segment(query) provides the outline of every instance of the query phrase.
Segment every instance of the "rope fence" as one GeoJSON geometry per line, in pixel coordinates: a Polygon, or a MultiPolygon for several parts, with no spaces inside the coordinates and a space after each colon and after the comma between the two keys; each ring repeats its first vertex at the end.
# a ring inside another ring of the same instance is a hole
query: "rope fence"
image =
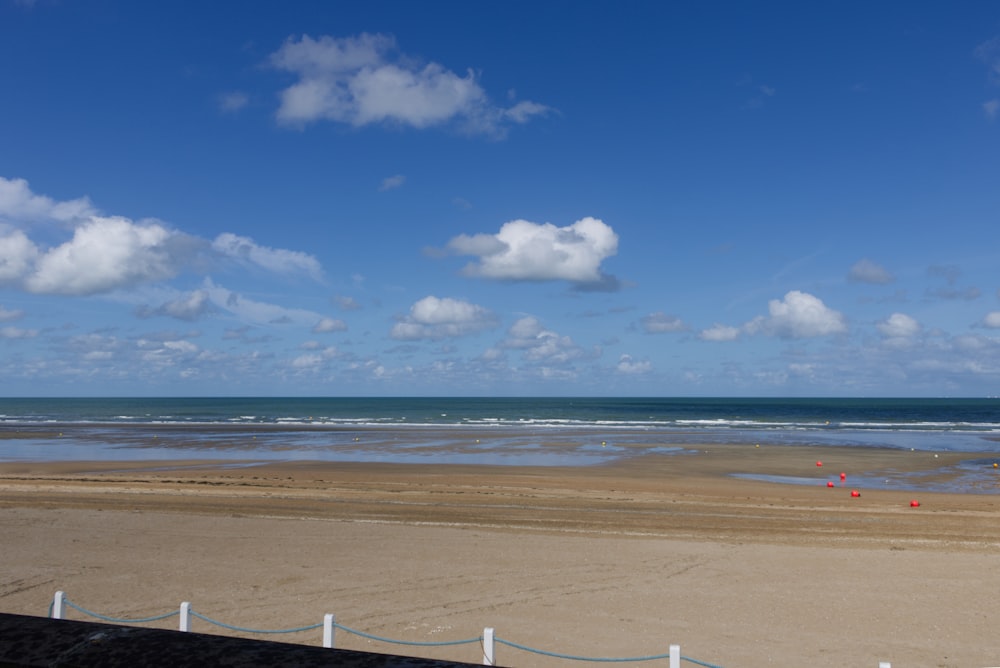
{"type": "MultiPolygon", "coordinates": [[[[200,614],[192,609],[190,602],[182,602],[178,610],[154,616],[141,618],[115,618],[87,609],[69,600],[63,591],[57,591],[49,607],[49,618],[64,619],[68,607],[87,616],[111,623],[126,625],[161,621],[175,616],[179,616],[178,629],[183,632],[191,632],[191,617],[234,632],[260,634],[282,634],[304,632],[323,628],[322,647],[334,649],[334,633],[338,630],[369,640],[390,644],[426,647],[456,646],[478,643],[482,645],[483,653],[482,665],[495,666],[495,649],[498,644],[529,653],[572,661],[612,663],[658,661],[667,660],[670,668],[680,668],[681,661],[708,668],[722,668],[716,665],[681,655],[679,645],[670,645],[668,653],[647,656],[604,658],[579,656],[542,650],[497,637],[494,628],[486,627],[481,636],[460,640],[435,642],[396,640],[367,633],[336,623],[333,614],[325,614],[323,622],[299,627],[274,630],[249,628],[231,625],[200,614]]],[[[889,664],[879,663],[880,668],[890,668],[889,664]]]]}

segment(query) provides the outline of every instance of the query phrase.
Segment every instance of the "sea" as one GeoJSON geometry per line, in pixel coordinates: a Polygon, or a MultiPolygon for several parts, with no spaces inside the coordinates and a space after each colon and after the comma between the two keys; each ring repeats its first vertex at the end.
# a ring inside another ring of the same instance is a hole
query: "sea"
{"type": "Polygon", "coordinates": [[[992,465],[1000,460],[1000,398],[701,398],[485,397],[265,398],[261,397],[199,398],[0,398],[0,461],[147,461],[216,460],[237,467],[277,461],[313,461],[469,464],[524,466],[590,466],[651,453],[684,455],[693,444],[710,444],[850,446],[899,449],[931,453],[957,452],[969,455],[950,475],[896,480],[892,484],[905,489],[927,489],[934,484],[946,491],[1000,494],[1000,474],[992,465]]]}

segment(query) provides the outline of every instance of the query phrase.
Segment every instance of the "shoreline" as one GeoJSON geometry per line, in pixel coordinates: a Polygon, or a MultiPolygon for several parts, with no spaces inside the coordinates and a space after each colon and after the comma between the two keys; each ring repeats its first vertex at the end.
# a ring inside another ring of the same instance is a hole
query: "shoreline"
{"type": "MultiPolygon", "coordinates": [[[[690,446],[686,453],[633,456],[591,466],[534,466],[242,460],[81,461],[73,462],[0,462],[0,508],[17,506],[218,513],[236,512],[248,516],[311,516],[328,519],[431,524],[632,535],[673,536],[711,540],[730,537],[752,542],[847,541],[872,542],[872,526],[881,526],[884,540],[950,547],[956,539],[947,518],[963,517],[966,523],[958,542],[1000,547],[1000,499],[1000,495],[895,489],[858,482],[855,470],[865,470],[864,480],[902,474],[926,476],[930,481],[948,475],[941,468],[964,460],[968,453],[950,453],[940,456],[875,449],[781,446],[748,449],[744,446],[690,446]],[[755,479],[753,475],[808,481],[795,484],[755,479]]],[[[995,485],[1000,486],[1000,472],[990,469],[995,485]]]]}

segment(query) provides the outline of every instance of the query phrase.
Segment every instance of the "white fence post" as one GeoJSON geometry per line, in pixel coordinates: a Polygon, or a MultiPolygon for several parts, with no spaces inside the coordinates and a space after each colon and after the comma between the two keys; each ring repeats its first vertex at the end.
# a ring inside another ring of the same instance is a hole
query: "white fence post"
{"type": "Polygon", "coordinates": [[[879,662],[879,668],[891,668],[891,663],[889,662],[879,662]]]}
{"type": "Polygon", "coordinates": [[[64,601],[65,595],[63,591],[57,591],[54,596],[52,611],[52,619],[63,619],[64,611],[64,601]]]}
{"type": "Polygon", "coordinates": [[[182,632],[188,632],[190,629],[190,602],[182,602],[180,607],[179,616],[180,614],[179,625],[179,630],[182,632]]]}
{"type": "Polygon", "coordinates": [[[324,615],[323,632],[323,648],[334,648],[334,615],[329,613],[324,615]]]}
{"type": "Polygon", "coordinates": [[[669,668],[680,668],[681,652],[679,645],[669,645],[669,668]]]}
{"type": "Polygon", "coordinates": [[[483,633],[483,665],[488,666],[494,666],[494,652],[495,648],[494,635],[494,628],[490,627],[485,627],[483,633]]]}

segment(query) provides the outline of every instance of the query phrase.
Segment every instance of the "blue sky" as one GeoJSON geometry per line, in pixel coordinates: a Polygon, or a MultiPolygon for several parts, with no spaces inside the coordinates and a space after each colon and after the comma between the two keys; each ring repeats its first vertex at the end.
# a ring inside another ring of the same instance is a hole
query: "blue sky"
{"type": "Polygon", "coordinates": [[[0,0],[0,395],[506,395],[977,396],[1000,394],[1000,5],[994,2],[669,2],[153,2],[0,0]]]}

